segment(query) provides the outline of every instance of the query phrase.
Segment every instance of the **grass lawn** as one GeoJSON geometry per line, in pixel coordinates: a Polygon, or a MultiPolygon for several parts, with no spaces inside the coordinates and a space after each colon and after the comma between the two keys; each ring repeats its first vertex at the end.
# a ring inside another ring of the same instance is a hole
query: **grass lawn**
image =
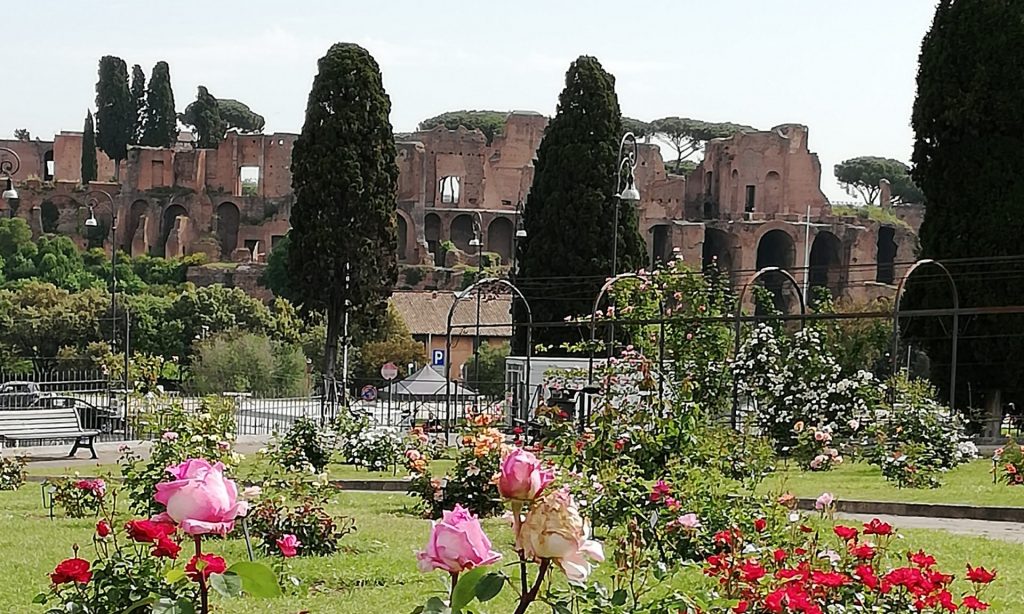
{"type": "Polygon", "coordinates": [[[854,463],[844,464],[829,472],[815,472],[803,471],[792,466],[787,469],[780,466],[779,470],[763,482],[759,489],[763,492],[778,492],[789,491],[799,496],[813,498],[824,492],[832,492],[838,499],[856,500],[894,501],[912,503],[937,503],[991,506],[1024,506],[1024,488],[993,484],[990,460],[980,459],[960,466],[941,476],[942,486],[936,489],[900,489],[883,478],[878,468],[864,463],[854,463]]]}
{"type": "MultiPolygon", "coordinates": [[[[334,511],[354,517],[359,530],[343,539],[343,551],[329,558],[292,558],[291,571],[306,582],[310,593],[271,600],[215,600],[216,611],[223,614],[251,614],[307,612],[329,614],[402,614],[423,603],[430,594],[443,588],[442,573],[418,573],[414,553],[425,542],[429,529],[428,523],[409,512],[411,499],[402,494],[340,493],[334,498],[334,511]]],[[[47,587],[47,573],[70,552],[71,543],[82,544],[84,558],[92,558],[91,540],[95,520],[47,519],[36,488],[29,485],[16,492],[0,492],[0,574],[0,603],[5,604],[4,611],[16,614],[40,613],[42,609],[30,603],[34,595],[47,587]]],[[[1024,612],[1024,585],[1017,581],[1024,573],[1020,545],[931,531],[909,531],[902,546],[906,549],[926,548],[936,556],[944,569],[962,573],[965,561],[997,568],[1002,579],[993,586],[990,596],[994,612],[1024,612]]],[[[485,520],[485,528],[499,550],[510,552],[511,531],[501,520],[485,520]]],[[[245,558],[242,540],[212,541],[207,549],[234,561],[245,558]]],[[[486,612],[510,612],[512,592],[508,591],[487,606],[486,612]]],[[[673,583],[681,589],[703,581],[695,569],[676,577],[673,583]]],[[[600,567],[607,573],[609,562],[600,567]]]]}

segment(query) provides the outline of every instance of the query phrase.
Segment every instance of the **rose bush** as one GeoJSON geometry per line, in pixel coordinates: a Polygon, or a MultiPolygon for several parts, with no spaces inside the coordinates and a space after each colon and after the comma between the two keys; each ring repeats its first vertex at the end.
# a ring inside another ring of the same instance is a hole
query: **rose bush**
{"type": "Polygon", "coordinates": [[[68,518],[80,518],[98,514],[107,493],[106,481],[102,479],[81,479],[77,474],[73,477],[48,479],[44,484],[44,492],[48,495],[50,506],[60,507],[68,518]]]}
{"type": "Polygon", "coordinates": [[[25,469],[27,461],[25,457],[20,455],[8,456],[0,455],[0,490],[17,490],[25,481],[26,473],[25,469]]]}
{"type": "Polygon", "coordinates": [[[1010,437],[1005,445],[995,450],[993,457],[993,472],[998,479],[1007,485],[1011,486],[1024,484],[1024,475],[1020,472],[1024,471],[1024,445],[1018,444],[1015,438],[1010,437]]]}

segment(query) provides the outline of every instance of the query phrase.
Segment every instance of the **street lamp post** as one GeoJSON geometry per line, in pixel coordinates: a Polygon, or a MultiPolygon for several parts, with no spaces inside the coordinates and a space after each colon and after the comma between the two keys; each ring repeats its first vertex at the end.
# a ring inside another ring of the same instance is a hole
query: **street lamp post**
{"type": "MultiPolygon", "coordinates": [[[[483,242],[482,238],[483,234],[482,228],[483,224],[481,213],[478,211],[473,213],[473,237],[468,245],[475,247],[478,261],[478,275],[477,281],[483,278],[483,256],[482,252],[483,242]]],[[[480,385],[479,376],[480,365],[479,362],[481,311],[481,303],[480,290],[477,288],[476,305],[476,327],[474,341],[474,380],[476,389],[475,392],[478,398],[480,385]]]]}
{"type": "Polygon", "coordinates": [[[521,199],[517,201],[514,218],[514,233],[512,251],[512,260],[509,275],[514,280],[517,273],[517,263],[518,241],[525,239],[527,235],[522,218],[524,210],[524,204],[521,199]]]}
{"type": "Polygon", "coordinates": [[[6,203],[9,213],[9,217],[13,218],[19,202],[19,195],[14,185],[13,176],[17,173],[20,168],[20,158],[16,152],[11,149],[4,147],[0,147],[0,174],[4,179],[4,184],[5,188],[2,194],[2,198],[6,203]]]}
{"type": "MultiPolygon", "coordinates": [[[[623,205],[632,207],[637,205],[640,200],[640,194],[635,185],[635,177],[634,173],[638,158],[638,143],[635,136],[632,132],[627,132],[622,138],[620,142],[616,175],[615,206],[614,214],[612,263],[610,279],[614,279],[618,275],[617,262],[620,211],[623,205]],[[625,175],[625,188],[622,184],[625,175]]],[[[610,325],[608,355],[610,358],[614,350],[615,336],[614,325],[610,325]]]]}
{"type": "MultiPolygon", "coordinates": [[[[89,217],[85,222],[86,228],[95,228],[99,226],[99,222],[96,216],[97,197],[104,197],[109,204],[111,215],[111,285],[110,289],[111,301],[111,353],[115,352],[116,348],[117,317],[116,310],[116,228],[117,220],[115,203],[113,198],[108,192],[96,189],[86,193],[86,200],[89,211],[89,217]]],[[[127,347],[125,353],[127,361],[127,347]]]]}

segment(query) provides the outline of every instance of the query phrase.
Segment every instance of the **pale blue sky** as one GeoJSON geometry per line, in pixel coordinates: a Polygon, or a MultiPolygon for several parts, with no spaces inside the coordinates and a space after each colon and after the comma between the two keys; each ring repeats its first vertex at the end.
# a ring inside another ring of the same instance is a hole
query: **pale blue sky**
{"type": "Polygon", "coordinates": [[[4,94],[0,99],[0,136],[24,126],[43,139],[62,129],[80,130],[86,109],[93,104],[97,61],[102,54],[114,54],[149,71],[156,60],[168,60],[179,111],[194,97],[197,84],[207,85],[215,96],[240,99],[267,118],[267,131],[298,132],[317,59],[336,41],[356,42],[368,48],[380,63],[393,106],[392,123],[397,131],[412,130],[419,120],[446,110],[466,108],[527,109],[553,114],[567,65],[580,54],[596,55],[615,76],[623,114],[643,119],[672,115],[749,124],[764,129],[783,123],[802,123],[810,126],[810,147],[821,156],[825,194],[834,199],[851,200],[832,180],[832,165],[856,155],[883,155],[908,160],[913,139],[909,124],[920,40],[930,24],[935,0],[693,0],[626,2],[521,1],[513,3],[445,1],[276,1],[178,0],[172,2],[76,0],[50,0],[46,2],[4,2],[4,94]]]}

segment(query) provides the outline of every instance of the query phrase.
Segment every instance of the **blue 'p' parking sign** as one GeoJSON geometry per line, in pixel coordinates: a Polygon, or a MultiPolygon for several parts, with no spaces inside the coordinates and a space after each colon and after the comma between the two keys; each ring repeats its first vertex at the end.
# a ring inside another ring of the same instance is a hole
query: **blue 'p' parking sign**
{"type": "Polygon", "coordinates": [[[432,353],[432,366],[445,366],[445,350],[435,349],[432,353]]]}

